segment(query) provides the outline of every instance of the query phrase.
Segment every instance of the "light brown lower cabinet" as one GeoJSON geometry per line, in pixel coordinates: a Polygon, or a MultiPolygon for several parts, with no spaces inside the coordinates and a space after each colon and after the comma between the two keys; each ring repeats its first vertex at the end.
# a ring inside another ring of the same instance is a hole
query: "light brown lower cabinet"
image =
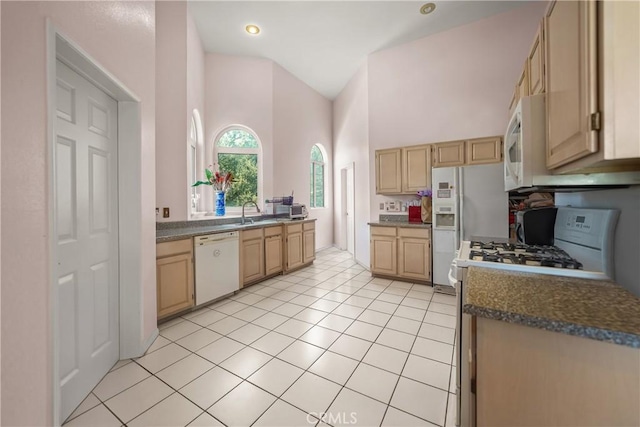
{"type": "MultiPolygon", "coordinates": [[[[402,234],[398,240],[398,276],[409,279],[416,279],[420,281],[431,281],[431,242],[429,238],[414,236],[416,237],[402,236],[402,234]]],[[[410,231],[406,229],[400,229],[399,232],[410,231]]],[[[428,230],[414,230],[423,232],[428,230]]]]}
{"type": "Polygon", "coordinates": [[[268,232],[269,231],[265,230],[265,244],[264,242],[265,250],[265,276],[268,276],[272,274],[280,273],[283,269],[283,243],[281,227],[278,227],[277,234],[267,236],[268,232]]]}
{"type": "Polygon", "coordinates": [[[370,244],[370,265],[372,274],[383,276],[422,282],[431,282],[431,248],[430,229],[401,227],[380,227],[372,226],[370,244]]]}
{"type": "Polygon", "coordinates": [[[306,264],[312,262],[315,258],[315,222],[303,223],[303,263],[306,264]]]}
{"type": "Polygon", "coordinates": [[[157,317],[160,319],[179,312],[194,306],[194,285],[193,246],[192,239],[179,240],[179,241],[159,243],[156,246],[157,311],[157,317]]]}
{"type": "Polygon", "coordinates": [[[285,225],[285,259],[284,268],[285,272],[295,269],[308,264],[312,263],[315,258],[315,222],[305,222],[303,223],[289,223],[285,225]]]}
{"type": "Polygon", "coordinates": [[[265,276],[264,261],[264,239],[261,238],[244,241],[242,243],[242,253],[243,265],[242,269],[243,275],[242,280],[243,286],[249,283],[259,280],[265,276]]]}
{"type": "Polygon", "coordinates": [[[640,349],[500,321],[477,317],[475,339],[476,410],[478,427],[539,426],[640,426],[640,412],[637,407],[640,400],[640,349]]]}

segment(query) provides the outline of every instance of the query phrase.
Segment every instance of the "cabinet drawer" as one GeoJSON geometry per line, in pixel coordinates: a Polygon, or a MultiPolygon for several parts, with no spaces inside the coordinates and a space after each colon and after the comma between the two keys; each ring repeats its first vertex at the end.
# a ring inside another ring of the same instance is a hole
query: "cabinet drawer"
{"type": "Polygon", "coordinates": [[[258,229],[246,230],[242,231],[242,240],[244,241],[254,239],[262,238],[264,234],[263,235],[263,230],[264,229],[260,228],[258,229]]]}
{"type": "Polygon", "coordinates": [[[315,230],[315,222],[307,222],[303,224],[303,229],[304,231],[315,230]]]}
{"type": "Polygon", "coordinates": [[[371,235],[386,236],[390,236],[395,237],[397,232],[397,231],[396,227],[380,227],[372,226],[371,229],[371,235]]]}
{"type": "Polygon", "coordinates": [[[300,233],[302,232],[302,224],[291,224],[286,226],[286,230],[287,234],[300,233]]]}
{"type": "Polygon", "coordinates": [[[164,257],[184,253],[191,253],[193,246],[192,239],[185,239],[176,241],[159,243],[156,246],[156,258],[164,257]]]}
{"type": "Polygon", "coordinates": [[[282,233],[282,227],[280,226],[276,226],[274,227],[270,227],[264,228],[264,236],[267,237],[275,236],[283,234],[282,233]]]}
{"type": "Polygon", "coordinates": [[[398,230],[398,234],[400,237],[404,237],[421,238],[430,239],[431,234],[430,229],[414,228],[404,228],[400,227],[398,230]]]}

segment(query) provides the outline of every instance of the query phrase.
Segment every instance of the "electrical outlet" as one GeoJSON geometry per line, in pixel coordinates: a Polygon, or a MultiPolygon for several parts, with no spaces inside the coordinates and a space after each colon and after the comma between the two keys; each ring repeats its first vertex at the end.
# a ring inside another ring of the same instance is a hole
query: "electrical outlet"
{"type": "Polygon", "coordinates": [[[163,218],[169,218],[170,216],[170,208],[168,207],[164,207],[163,210],[163,218]]]}

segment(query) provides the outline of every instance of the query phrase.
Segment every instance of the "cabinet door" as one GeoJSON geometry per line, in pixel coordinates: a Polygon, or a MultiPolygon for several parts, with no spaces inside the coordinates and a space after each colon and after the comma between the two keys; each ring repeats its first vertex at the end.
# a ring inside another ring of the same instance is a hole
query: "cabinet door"
{"type": "Polygon", "coordinates": [[[286,265],[286,270],[292,269],[302,265],[303,263],[303,236],[302,232],[297,232],[299,233],[288,234],[286,240],[286,252],[287,256],[286,265]]]}
{"type": "Polygon", "coordinates": [[[315,258],[315,230],[312,230],[303,232],[303,263],[308,263],[312,262],[315,258]]]}
{"type": "Polygon", "coordinates": [[[186,253],[158,259],[156,263],[157,285],[157,302],[158,318],[162,318],[193,306],[194,305],[193,284],[193,268],[192,257],[190,253],[186,253]]]}
{"type": "Polygon", "coordinates": [[[513,92],[509,106],[509,114],[508,118],[511,119],[511,116],[512,117],[516,107],[519,100],[519,90],[518,86],[515,86],[513,92]]]}
{"type": "Polygon", "coordinates": [[[601,68],[600,82],[603,95],[601,104],[603,111],[603,128],[601,145],[604,150],[604,159],[619,159],[640,158],[640,127],[637,122],[640,115],[640,104],[639,100],[640,86],[640,61],[638,57],[640,50],[640,3],[636,1],[605,1],[599,3],[598,15],[602,50],[599,51],[601,68]]]}
{"type": "Polygon", "coordinates": [[[465,164],[465,141],[452,141],[454,142],[439,143],[434,145],[433,162],[433,167],[442,167],[461,166],[465,164]]]}
{"type": "Polygon", "coordinates": [[[402,189],[403,193],[413,193],[426,188],[431,188],[431,145],[423,145],[421,146],[407,147],[402,149],[402,189]]]}
{"type": "Polygon", "coordinates": [[[552,169],[581,158],[598,150],[598,135],[599,121],[597,113],[598,104],[597,93],[596,0],[583,1],[557,1],[551,5],[545,18],[545,53],[546,70],[545,79],[546,95],[547,141],[546,163],[548,168],[552,169]]]}
{"type": "Polygon", "coordinates": [[[282,271],[283,267],[282,235],[279,235],[267,237],[265,240],[265,275],[271,275],[282,271]]]}
{"type": "Polygon", "coordinates": [[[242,241],[242,263],[243,285],[260,279],[260,278],[264,277],[264,262],[263,239],[253,239],[253,240],[242,241]]]}
{"type": "Polygon", "coordinates": [[[371,269],[373,273],[381,274],[389,276],[395,276],[397,273],[397,237],[380,236],[371,236],[371,269]]]}
{"type": "Polygon", "coordinates": [[[528,68],[528,60],[525,60],[522,71],[517,83],[518,93],[518,100],[530,95],[529,94],[528,68]]]}
{"type": "Polygon", "coordinates": [[[528,58],[528,80],[529,94],[534,95],[544,93],[545,89],[544,82],[544,25],[541,24],[533,42],[528,58]]]}
{"type": "Polygon", "coordinates": [[[402,192],[401,179],[401,149],[380,150],[376,151],[375,155],[376,177],[376,194],[398,194],[402,192]]]}
{"type": "Polygon", "coordinates": [[[470,140],[466,142],[466,157],[468,165],[486,164],[493,163],[498,163],[502,161],[502,137],[492,137],[490,138],[481,138],[470,140]]]}
{"type": "Polygon", "coordinates": [[[398,241],[398,275],[405,278],[415,279],[423,281],[431,281],[431,267],[430,269],[431,249],[430,240],[424,239],[411,238],[401,237],[398,241]]]}

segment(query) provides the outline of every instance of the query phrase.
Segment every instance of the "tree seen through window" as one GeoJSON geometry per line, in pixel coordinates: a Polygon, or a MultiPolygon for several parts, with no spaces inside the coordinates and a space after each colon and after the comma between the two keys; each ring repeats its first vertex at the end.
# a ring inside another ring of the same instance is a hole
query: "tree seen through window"
{"type": "Polygon", "coordinates": [[[248,201],[258,201],[258,182],[259,178],[258,163],[258,158],[260,150],[259,141],[250,133],[241,129],[232,129],[225,132],[218,140],[216,144],[217,161],[220,171],[233,173],[234,179],[234,183],[226,193],[226,204],[230,207],[238,207],[248,201]]]}
{"type": "Polygon", "coordinates": [[[325,165],[324,161],[324,157],[318,145],[314,145],[311,151],[310,180],[310,207],[324,207],[324,169],[325,165]]]}

